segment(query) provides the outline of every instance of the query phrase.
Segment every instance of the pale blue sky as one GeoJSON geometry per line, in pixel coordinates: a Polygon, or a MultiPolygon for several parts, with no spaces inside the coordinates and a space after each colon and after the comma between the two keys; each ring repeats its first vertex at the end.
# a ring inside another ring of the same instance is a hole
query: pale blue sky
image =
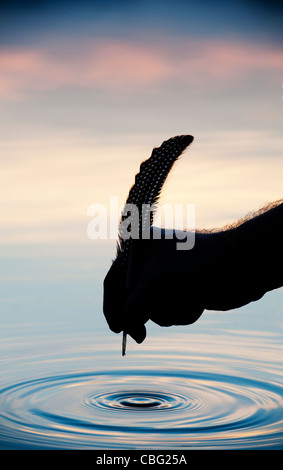
{"type": "Polygon", "coordinates": [[[43,2],[17,2],[2,4],[0,27],[0,131],[2,243],[69,242],[86,243],[87,207],[94,203],[108,204],[110,195],[117,195],[123,203],[141,162],[150,155],[152,148],[171,136],[186,133],[194,135],[195,142],[173,171],[163,194],[163,202],[196,204],[197,223],[202,227],[230,222],[268,201],[281,198],[283,90],[282,7],[275,2],[210,2],[160,1],[54,2],[50,0],[43,2]]]}

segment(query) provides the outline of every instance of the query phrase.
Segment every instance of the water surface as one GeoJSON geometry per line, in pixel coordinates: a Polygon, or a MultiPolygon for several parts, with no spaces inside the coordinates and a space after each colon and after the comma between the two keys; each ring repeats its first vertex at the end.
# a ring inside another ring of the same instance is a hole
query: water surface
{"type": "Polygon", "coordinates": [[[121,357],[121,337],[110,332],[104,320],[101,308],[101,281],[109,260],[107,248],[94,252],[92,248],[78,251],[36,248],[30,251],[7,251],[2,254],[2,264],[5,268],[2,279],[1,320],[0,449],[283,449],[283,392],[282,289],[269,294],[261,301],[232,312],[223,313],[211,312],[204,314],[196,324],[186,327],[162,328],[149,324],[148,339],[140,346],[129,339],[126,357],[121,357]]]}

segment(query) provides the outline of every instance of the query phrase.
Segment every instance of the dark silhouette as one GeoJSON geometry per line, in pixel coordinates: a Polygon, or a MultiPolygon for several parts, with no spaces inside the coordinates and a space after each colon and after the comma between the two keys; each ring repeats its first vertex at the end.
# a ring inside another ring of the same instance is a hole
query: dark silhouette
{"type": "MultiPolygon", "coordinates": [[[[153,239],[151,230],[151,237],[125,240],[120,236],[117,248],[117,256],[104,280],[104,314],[111,330],[117,333],[123,331],[129,334],[140,344],[146,337],[145,323],[150,319],[161,326],[193,324],[201,315],[205,309],[224,311],[237,308],[258,300],[267,292],[283,286],[283,199],[268,205],[256,213],[252,214],[230,226],[220,230],[197,231],[195,235],[195,246],[190,250],[181,251],[176,249],[176,243],[181,241],[175,235],[173,239],[166,239],[166,230],[160,240],[153,239]]],[[[174,162],[194,139],[190,136],[178,136],[163,143],[161,147],[153,150],[151,157],[141,165],[140,172],[136,177],[136,181],[129,194],[128,202],[136,203],[139,208],[144,203],[156,205],[163,184],[174,162]]],[[[150,227],[152,225],[153,213],[148,213],[150,227]]],[[[139,228],[141,234],[142,225],[140,219],[139,228]]],[[[121,222],[129,215],[125,214],[121,222]]]]}

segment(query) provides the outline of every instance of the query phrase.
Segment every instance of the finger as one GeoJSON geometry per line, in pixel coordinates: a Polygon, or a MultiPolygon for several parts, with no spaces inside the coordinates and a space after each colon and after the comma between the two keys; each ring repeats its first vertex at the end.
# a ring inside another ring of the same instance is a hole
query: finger
{"type": "Polygon", "coordinates": [[[149,307],[147,299],[148,298],[147,293],[148,288],[144,283],[140,282],[136,288],[132,292],[129,296],[121,311],[120,322],[122,326],[122,330],[129,334],[135,341],[139,343],[143,342],[146,336],[146,329],[144,325],[149,319],[149,307]]]}
{"type": "Polygon", "coordinates": [[[126,271],[126,267],[122,266],[116,261],[114,261],[105,278],[103,284],[103,309],[104,315],[109,327],[113,332],[118,333],[122,330],[120,319],[121,306],[124,302],[125,296],[125,287],[126,271]]]}
{"type": "Polygon", "coordinates": [[[171,308],[167,312],[164,308],[162,311],[156,310],[151,313],[150,320],[162,327],[169,327],[174,325],[177,326],[193,324],[199,319],[203,312],[205,308],[199,307],[190,308],[185,310],[177,305],[175,309],[171,308]]]}
{"type": "Polygon", "coordinates": [[[146,329],[144,325],[142,324],[140,325],[136,325],[127,331],[127,335],[128,334],[139,344],[140,344],[145,340],[146,336],[146,329]]]}

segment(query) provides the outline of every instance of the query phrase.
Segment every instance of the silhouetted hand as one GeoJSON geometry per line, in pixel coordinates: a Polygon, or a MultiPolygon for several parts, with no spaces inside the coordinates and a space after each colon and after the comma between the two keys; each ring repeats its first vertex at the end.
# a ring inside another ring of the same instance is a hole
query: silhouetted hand
{"type": "Polygon", "coordinates": [[[176,249],[176,240],[133,240],[133,260],[131,290],[126,290],[127,265],[122,266],[115,260],[104,281],[104,313],[111,330],[118,333],[124,330],[140,343],[146,338],[145,324],[149,319],[161,326],[186,325],[193,323],[198,319],[205,309],[223,311],[237,308],[259,299],[268,291],[281,287],[283,283],[283,203],[276,207],[229,230],[221,232],[205,234],[196,234],[194,249],[182,251],[176,249]]]}

